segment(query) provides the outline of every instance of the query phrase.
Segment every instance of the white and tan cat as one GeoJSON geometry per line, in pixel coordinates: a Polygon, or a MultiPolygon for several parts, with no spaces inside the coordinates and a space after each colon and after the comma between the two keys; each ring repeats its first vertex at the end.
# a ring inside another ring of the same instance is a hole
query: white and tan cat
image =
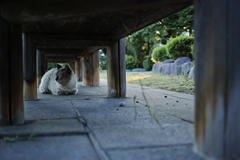
{"type": "Polygon", "coordinates": [[[78,91],[77,83],[77,79],[74,73],[68,65],[66,65],[63,69],[62,66],[58,64],[57,67],[50,70],[46,73],[44,75],[41,80],[41,82],[39,88],[40,93],[47,94],[62,95],[73,95],[77,93],[78,91]]]}

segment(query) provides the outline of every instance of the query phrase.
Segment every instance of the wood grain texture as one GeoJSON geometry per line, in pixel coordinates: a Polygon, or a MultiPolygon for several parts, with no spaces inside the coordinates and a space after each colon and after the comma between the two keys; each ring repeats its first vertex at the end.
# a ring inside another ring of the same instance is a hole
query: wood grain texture
{"type": "Polygon", "coordinates": [[[240,24],[240,18],[239,16],[240,12],[239,8],[240,4],[240,1],[236,0],[230,0],[232,1],[228,1],[229,5],[229,36],[228,41],[229,39],[228,46],[229,51],[228,56],[228,84],[227,88],[228,98],[227,107],[228,105],[227,113],[226,140],[226,157],[229,159],[240,159],[240,146],[239,148],[240,140],[240,102],[239,98],[240,92],[240,62],[239,64],[240,56],[239,52],[240,48],[240,35],[239,37],[240,31],[239,32],[240,24]]]}
{"type": "Polygon", "coordinates": [[[139,10],[156,9],[162,6],[167,6],[176,4],[180,5],[181,4],[191,4],[193,0],[150,0],[152,1],[146,0],[128,0],[116,1],[104,0],[100,1],[96,0],[81,0],[83,1],[75,0],[62,0],[60,3],[59,0],[54,0],[50,1],[46,0],[35,0],[31,1],[27,0],[8,0],[1,4],[1,8],[2,16],[6,19],[11,22],[20,23],[38,22],[45,21],[60,19],[68,19],[78,17],[84,17],[78,20],[81,23],[85,16],[90,16],[100,14],[116,13],[121,12],[128,10],[137,11],[139,10]]]}
{"type": "Polygon", "coordinates": [[[107,58],[108,56],[107,63],[107,71],[108,91],[108,97],[118,98],[119,97],[125,97],[126,95],[126,79],[125,56],[125,43],[124,39],[120,39],[122,40],[112,42],[107,48],[107,58]]]}
{"type": "Polygon", "coordinates": [[[23,88],[24,100],[37,100],[37,79],[34,80],[36,81],[30,81],[32,82],[26,81],[24,78],[23,83],[23,88]]]}
{"type": "Polygon", "coordinates": [[[9,25],[0,15],[0,42],[1,40],[0,47],[0,91],[0,125],[9,125],[10,123],[10,93],[9,95],[10,89],[10,67],[9,62],[10,56],[9,51],[10,53],[9,46],[9,39],[10,39],[8,34],[9,32],[9,25]]]}
{"type": "Polygon", "coordinates": [[[85,52],[84,57],[83,55],[82,71],[83,71],[82,78],[83,86],[91,86],[92,82],[93,74],[93,62],[92,55],[85,52]]]}
{"type": "Polygon", "coordinates": [[[77,78],[78,79],[79,79],[80,73],[80,59],[77,59],[75,62],[75,75],[77,78]]]}
{"type": "Polygon", "coordinates": [[[120,97],[126,97],[126,69],[125,54],[125,38],[123,38],[119,40],[119,67],[120,71],[119,69],[120,79],[120,97]]]}
{"type": "Polygon", "coordinates": [[[97,51],[92,54],[93,63],[92,67],[93,69],[93,73],[92,73],[93,75],[92,82],[91,86],[99,86],[100,81],[99,74],[99,51],[97,51]]]}
{"type": "Polygon", "coordinates": [[[44,60],[44,56],[39,49],[38,51],[37,49],[37,86],[39,86],[41,82],[41,78],[42,78],[45,72],[44,60]]]}
{"type": "Polygon", "coordinates": [[[10,95],[11,119],[11,124],[15,125],[24,123],[24,113],[23,94],[23,63],[22,59],[23,55],[22,51],[22,27],[18,25],[16,25],[10,24],[10,46],[11,50],[10,65],[10,95]]]}
{"type": "Polygon", "coordinates": [[[31,35],[30,33],[23,33],[23,65],[24,91],[24,99],[27,100],[36,100],[37,98],[37,83],[36,64],[36,45],[32,42],[31,35]]]}
{"type": "Polygon", "coordinates": [[[194,149],[199,154],[209,158],[220,159],[240,159],[240,151],[239,147],[240,141],[239,134],[240,136],[240,119],[239,117],[240,113],[239,104],[240,84],[239,80],[240,76],[240,67],[239,62],[240,56],[238,52],[240,48],[239,27],[240,27],[239,8],[240,2],[233,0],[226,0],[222,1],[212,0],[195,0],[195,13],[194,17],[195,27],[195,49],[196,75],[196,87],[195,91],[196,95],[195,112],[195,132],[194,149]]]}

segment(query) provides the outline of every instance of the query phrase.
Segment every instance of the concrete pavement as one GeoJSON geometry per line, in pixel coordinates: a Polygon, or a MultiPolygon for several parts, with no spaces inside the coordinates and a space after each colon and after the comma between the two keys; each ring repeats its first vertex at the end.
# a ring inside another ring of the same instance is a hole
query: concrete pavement
{"type": "Polygon", "coordinates": [[[35,101],[25,101],[25,117],[26,123],[19,126],[4,126],[0,127],[0,160],[24,159],[51,160],[67,159],[72,160],[76,159],[103,160],[136,160],[202,160],[202,158],[196,155],[192,150],[194,124],[194,96],[190,95],[156,89],[145,87],[143,91],[139,85],[127,84],[127,97],[118,99],[112,98],[107,98],[107,85],[106,80],[101,80],[100,87],[87,87],[79,86],[79,91],[77,95],[67,96],[62,96],[46,95],[38,93],[39,100],[35,101]],[[24,136],[36,132],[38,136],[26,141],[3,142],[3,136],[24,136]],[[151,115],[142,94],[142,91],[146,95],[151,111],[151,115]],[[136,119],[134,119],[135,115],[134,103],[133,98],[136,94],[136,119]],[[154,119],[153,115],[160,122],[161,128],[154,119]],[[123,107],[118,105],[122,102],[126,103],[123,107]],[[85,100],[86,96],[91,99],[85,100]]]}

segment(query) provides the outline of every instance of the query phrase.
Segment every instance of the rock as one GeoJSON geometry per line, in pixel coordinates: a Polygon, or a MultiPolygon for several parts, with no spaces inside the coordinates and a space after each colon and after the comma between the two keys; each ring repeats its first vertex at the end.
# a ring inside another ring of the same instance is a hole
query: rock
{"type": "Polygon", "coordinates": [[[125,104],[125,102],[119,102],[119,106],[124,106],[125,104]]]}
{"type": "Polygon", "coordinates": [[[146,69],[140,68],[136,68],[131,70],[133,71],[131,72],[146,72],[146,69]]]}
{"type": "Polygon", "coordinates": [[[195,77],[195,64],[190,70],[189,74],[188,79],[194,79],[195,77]]]}
{"type": "Polygon", "coordinates": [[[173,64],[172,70],[172,74],[181,74],[182,70],[182,65],[187,62],[191,62],[191,59],[187,57],[181,57],[177,59],[176,59],[174,63],[173,64]]]}
{"type": "Polygon", "coordinates": [[[159,69],[162,64],[162,62],[157,62],[159,63],[155,63],[152,68],[152,73],[158,73],[159,71],[159,69]]]}
{"type": "Polygon", "coordinates": [[[85,97],[85,100],[89,100],[91,98],[89,97],[85,97]]]}
{"type": "Polygon", "coordinates": [[[189,72],[191,68],[191,64],[193,64],[191,62],[187,62],[183,64],[182,67],[182,75],[184,76],[188,76],[189,72]]]}
{"type": "Polygon", "coordinates": [[[164,75],[171,75],[172,73],[172,71],[173,63],[164,63],[160,66],[159,71],[159,72],[163,74],[164,75]]]}
{"type": "Polygon", "coordinates": [[[162,62],[163,63],[174,63],[174,60],[172,59],[168,59],[162,62]]]}

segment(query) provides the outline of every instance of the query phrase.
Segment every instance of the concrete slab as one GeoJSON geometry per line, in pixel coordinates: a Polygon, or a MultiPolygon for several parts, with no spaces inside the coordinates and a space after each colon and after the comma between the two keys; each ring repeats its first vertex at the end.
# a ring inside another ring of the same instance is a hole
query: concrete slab
{"type": "Polygon", "coordinates": [[[179,146],[156,146],[152,148],[126,148],[122,149],[120,148],[112,150],[108,150],[107,153],[107,154],[111,159],[118,160],[205,160],[194,153],[193,153],[192,149],[192,145],[181,145],[179,146]]]}
{"type": "Polygon", "coordinates": [[[48,99],[33,101],[24,101],[24,106],[25,120],[35,120],[54,119],[58,119],[63,118],[61,119],[77,118],[76,112],[75,111],[69,99],[64,100],[60,99],[56,99],[52,98],[53,99],[48,99]]]}
{"type": "Polygon", "coordinates": [[[98,158],[87,136],[85,135],[73,135],[71,136],[60,136],[40,137],[36,137],[28,141],[3,142],[5,141],[1,140],[0,141],[0,159],[3,160],[17,160],[15,159],[24,160],[79,160],[97,160],[98,158]]]}
{"type": "Polygon", "coordinates": [[[8,135],[16,136],[17,135],[29,135],[35,132],[38,134],[36,135],[47,135],[54,134],[61,135],[69,133],[76,133],[80,134],[82,133],[86,133],[86,132],[83,125],[76,119],[60,119],[58,120],[47,120],[33,121],[29,121],[22,125],[14,126],[0,126],[0,137],[2,137],[8,135]]]}
{"type": "Polygon", "coordinates": [[[148,108],[143,105],[138,103],[136,107],[137,111],[137,121],[134,120],[135,113],[134,109],[133,100],[127,98],[113,99],[93,99],[90,105],[82,104],[78,104],[76,99],[71,99],[78,110],[83,116],[87,121],[88,125],[92,130],[97,139],[100,143],[103,148],[124,147],[151,146],[161,144],[171,144],[188,143],[192,143],[193,137],[193,125],[189,123],[185,122],[178,118],[170,115],[164,112],[158,111],[157,108],[152,109],[152,113],[154,113],[156,117],[159,121],[164,129],[161,129],[151,116],[149,115],[148,108]],[[124,102],[125,106],[120,108],[119,102],[124,102]]]}

